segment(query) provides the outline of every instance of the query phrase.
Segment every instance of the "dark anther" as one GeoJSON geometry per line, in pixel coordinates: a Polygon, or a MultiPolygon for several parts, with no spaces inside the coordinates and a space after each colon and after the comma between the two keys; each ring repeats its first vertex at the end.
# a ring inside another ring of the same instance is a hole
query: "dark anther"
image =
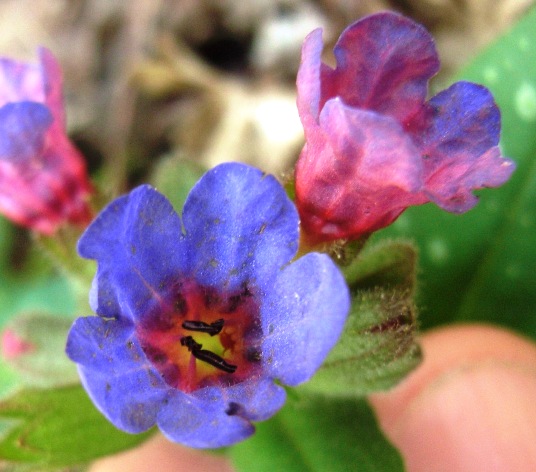
{"type": "Polygon", "coordinates": [[[183,337],[179,340],[182,346],[186,346],[190,352],[194,351],[195,350],[200,350],[202,347],[202,345],[198,343],[194,340],[192,336],[185,336],[187,337],[183,337]]]}
{"type": "Polygon", "coordinates": [[[235,373],[237,366],[228,363],[221,357],[211,351],[202,349],[202,345],[198,343],[190,336],[180,338],[180,342],[182,346],[186,346],[195,358],[205,362],[225,372],[230,373],[235,373]]]}
{"type": "Polygon", "coordinates": [[[187,320],[182,323],[182,328],[188,330],[206,333],[210,334],[211,337],[220,333],[224,325],[224,319],[219,319],[209,324],[201,321],[189,321],[187,320]]]}
{"type": "Polygon", "coordinates": [[[205,362],[225,372],[230,373],[234,373],[238,366],[227,363],[224,359],[212,352],[208,350],[202,350],[204,349],[196,350],[195,349],[191,351],[193,356],[200,360],[205,362]]]}

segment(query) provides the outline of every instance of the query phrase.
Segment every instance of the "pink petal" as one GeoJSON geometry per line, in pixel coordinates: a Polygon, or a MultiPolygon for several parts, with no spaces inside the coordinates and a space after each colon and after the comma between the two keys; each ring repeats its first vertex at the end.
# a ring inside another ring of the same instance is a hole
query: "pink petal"
{"type": "Polygon", "coordinates": [[[321,105],[332,97],[339,96],[349,105],[376,111],[390,116],[404,123],[419,111],[427,95],[427,82],[439,70],[439,62],[433,39],[424,28],[411,20],[402,16],[387,12],[366,17],[350,26],[342,34],[334,49],[337,65],[335,70],[325,68],[322,72],[322,92],[321,105]]]}
{"type": "Polygon", "coordinates": [[[10,102],[29,101],[34,101],[40,103],[44,103],[44,93],[41,70],[36,64],[29,64],[5,58],[0,58],[0,107],[10,102]]]}
{"type": "Polygon", "coordinates": [[[300,66],[297,77],[297,104],[300,117],[306,131],[317,122],[320,110],[319,108],[320,96],[320,78],[321,56],[323,46],[322,39],[322,29],[316,29],[305,38],[302,50],[302,57],[300,66]]]}
{"type": "Polygon", "coordinates": [[[499,147],[492,147],[476,160],[449,160],[430,177],[426,181],[426,194],[429,199],[445,210],[457,213],[463,213],[475,206],[478,200],[471,192],[475,190],[490,187],[498,187],[507,181],[515,169],[515,165],[513,161],[502,157],[499,147]]]}
{"type": "Polygon", "coordinates": [[[20,337],[13,331],[7,328],[2,334],[1,343],[1,347],[2,357],[7,360],[15,358],[23,354],[25,354],[34,350],[35,346],[27,341],[20,337]]]}
{"type": "Polygon", "coordinates": [[[39,48],[39,54],[43,79],[43,84],[45,96],[45,103],[49,108],[55,119],[55,125],[65,131],[65,115],[63,97],[63,83],[61,67],[57,60],[49,50],[45,48],[39,48]]]}
{"type": "Polygon", "coordinates": [[[404,130],[394,119],[371,112],[348,107],[339,99],[333,99],[326,103],[320,115],[320,127],[315,141],[309,141],[298,162],[296,170],[296,196],[303,227],[310,233],[321,233],[323,238],[333,239],[355,237],[378,229],[392,222],[408,205],[424,203],[425,199],[421,193],[422,185],[422,164],[420,153],[404,130]]]}

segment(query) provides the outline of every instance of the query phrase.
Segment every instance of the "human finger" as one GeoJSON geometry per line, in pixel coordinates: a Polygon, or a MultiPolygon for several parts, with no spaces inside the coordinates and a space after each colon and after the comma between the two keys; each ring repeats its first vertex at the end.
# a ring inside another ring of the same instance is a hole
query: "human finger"
{"type": "Polygon", "coordinates": [[[527,471],[536,469],[536,346],[531,342],[507,331],[486,326],[473,325],[443,328],[424,335],[421,340],[425,359],[420,367],[391,392],[373,395],[371,401],[383,430],[403,456],[409,472],[454,471],[458,472],[497,471],[527,471]]]}

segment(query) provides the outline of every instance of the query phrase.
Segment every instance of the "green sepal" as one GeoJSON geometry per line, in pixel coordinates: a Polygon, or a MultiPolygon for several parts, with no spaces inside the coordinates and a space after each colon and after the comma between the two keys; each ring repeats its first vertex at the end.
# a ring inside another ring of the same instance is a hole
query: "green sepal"
{"type": "Polygon", "coordinates": [[[418,256],[414,245],[406,241],[394,240],[385,240],[375,244],[369,244],[346,266],[341,268],[346,280],[352,290],[363,289],[369,289],[378,287],[391,288],[395,287],[413,294],[416,278],[417,260],[418,256]]]}
{"type": "Polygon", "coordinates": [[[10,366],[18,375],[18,381],[23,385],[29,387],[51,388],[56,386],[77,383],[78,377],[75,364],[69,360],[65,354],[65,339],[72,323],[68,318],[39,313],[24,313],[16,316],[4,327],[4,336],[7,334],[20,340],[27,347],[21,353],[5,358],[4,362],[10,366]]]}
{"type": "Polygon", "coordinates": [[[274,471],[297,472],[345,472],[349,470],[357,470],[361,472],[400,472],[404,471],[403,462],[398,452],[385,438],[378,427],[374,415],[365,399],[329,399],[324,397],[299,395],[298,399],[290,397],[290,392],[286,407],[271,420],[257,424],[257,431],[251,438],[230,448],[228,452],[237,470],[243,472],[270,472],[274,471]]]}
{"type": "Polygon", "coordinates": [[[395,289],[376,288],[360,291],[353,297],[351,310],[342,335],[340,339],[314,377],[301,388],[328,396],[362,396],[375,392],[389,389],[395,385],[417,366],[421,360],[421,351],[415,339],[416,324],[415,309],[411,296],[408,292],[395,289]]]}
{"type": "Polygon", "coordinates": [[[83,464],[98,458],[134,447],[147,439],[153,431],[137,435],[131,435],[118,430],[97,411],[80,385],[50,389],[29,389],[20,391],[0,403],[0,461],[27,466],[33,465],[39,470],[57,470],[58,468],[83,464]]]}
{"type": "Polygon", "coordinates": [[[12,258],[11,246],[15,235],[15,231],[14,227],[7,219],[0,215],[0,272],[2,273],[6,272],[9,268],[9,263],[11,256],[12,258]]]}
{"type": "Polygon", "coordinates": [[[285,179],[283,183],[283,186],[287,195],[290,200],[295,201],[296,197],[295,175],[290,175],[285,178],[285,179]]]}
{"type": "Polygon", "coordinates": [[[342,269],[351,291],[352,301],[350,312],[342,336],[313,378],[302,388],[331,396],[361,396],[393,387],[420,363],[421,352],[415,338],[417,328],[416,309],[413,300],[417,262],[417,254],[412,244],[402,241],[383,241],[378,244],[367,246],[353,259],[350,264],[342,269]]]}

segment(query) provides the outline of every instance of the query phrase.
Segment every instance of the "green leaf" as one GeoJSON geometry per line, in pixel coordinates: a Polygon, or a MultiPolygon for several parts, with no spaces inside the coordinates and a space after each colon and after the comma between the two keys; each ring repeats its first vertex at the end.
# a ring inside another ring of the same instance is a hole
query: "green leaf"
{"type": "MultiPolygon", "coordinates": [[[[48,277],[39,276],[34,278],[22,277],[5,277],[0,285],[0,328],[2,329],[7,322],[19,313],[26,312],[45,311],[49,313],[58,313],[58,317],[63,317],[71,321],[75,311],[75,305],[71,287],[64,278],[49,274],[48,277]]],[[[22,376],[14,371],[0,356],[0,399],[21,386],[22,376]]]]}
{"type": "Polygon", "coordinates": [[[28,279],[6,277],[0,285],[0,325],[2,325],[14,315],[17,313],[25,311],[44,311],[64,314],[68,316],[74,315],[75,309],[75,304],[71,287],[64,278],[49,274],[48,277],[39,277],[28,279]]]}
{"type": "Polygon", "coordinates": [[[91,464],[82,464],[74,466],[60,467],[36,465],[37,464],[30,464],[10,463],[0,460],[0,471],[3,472],[84,472],[90,469],[91,464]]]}
{"type": "Polygon", "coordinates": [[[151,432],[138,435],[129,435],[118,430],[105,419],[95,408],[81,386],[71,386],[50,390],[22,390],[6,400],[0,402],[0,459],[12,463],[32,464],[44,470],[86,463],[98,457],[112,454],[135,446],[147,439],[151,432]]]}
{"type": "Polygon", "coordinates": [[[421,362],[421,351],[415,339],[416,324],[415,313],[411,295],[407,292],[396,289],[376,288],[378,289],[360,291],[354,296],[350,313],[342,336],[314,377],[301,388],[328,396],[361,396],[374,392],[391,388],[401,380],[421,362]]]}
{"type": "Polygon", "coordinates": [[[407,237],[415,240],[420,250],[420,269],[419,278],[421,289],[418,293],[417,305],[421,307],[420,318],[424,329],[455,320],[472,320],[493,321],[519,330],[536,338],[536,296],[534,270],[536,266],[536,151],[536,47],[536,9],[532,9],[514,29],[485,51],[457,77],[483,84],[490,88],[502,112],[503,131],[501,145],[505,155],[512,157],[517,163],[518,167],[511,180],[500,189],[482,190],[479,204],[465,215],[460,216],[449,214],[432,205],[411,208],[403,214],[395,224],[379,233],[375,238],[407,237]]]}
{"type": "Polygon", "coordinates": [[[14,233],[14,229],[12,225],[4,217],[0,216],[0,272],[6,270],[6,266],[11,255],[11,251],[9,251],[9,247],[12,241],[14,233]]]}
{"type": "Polygon", "coordinates": [[[48,256],[48,261],[61,272],[67,276],[72,283],[76,283],[81,290],[88,292],[95,272],[95,262],[81,257],[77,253],[77,243],[83,231],[79,228],[70,226],[61,227],[53,236],[34,235],[34,240],[38,248],[44,255],[48,256]]]}
{"type": "Polygon", "coordinates": [[[347,399],[329,399],[314,397],[301,397],[297,400],[289,400],[284,409],[269,421],[258,424],[256,433],[250,439],[231,448],[229,452],[235,466],[239,471],[266,472],[280,471],[291,472],[333,472],[355,470],[362,472],[395,472],[404,470],[402,461],[398,453],[387,441],[378,428],[374,415],[365,400],[347,399]]]}
{"type": "Polygon", "coordinates": [[[536,337],[536,295],[534,270],[536,266],[536,164],[536,51],[534,47],[536,40],[536,9],[532,9],[514,29],[478,58],[461,75],[466,79],[482,83],[491,89],[502,112],[503,131],[501,144],[506,155],[512,156],[517,162],[518,167],[505,193],[504,200],[497,203],[504,206],[503,218],[493,239],[473,276],[457,310],[457,318],[463,320],[490,320],[517,328],[536,337]]]}
{"type": "Polygon", "coordinates": [[[10,356],[4,361],[9,365],[19,374],[20,383],[33,387],[49,387],[76,383],[78,379],[77,371],[74,363],[69,360],[65,354],[65,343],[72,321],[66,318],[39,313],[27,313],[16,315],[4,329],[4,336],[9,335],[11,339],[17,340],[26,346],[23,352],[10,356]]]}
{"type": "Polygon", "coordinates": [[[161,160],[158,164],[153,174],[150,179],[152,185],[169,199],[177,213],[181,214],[184,203],[190,190],[199,179],[206,171],[202,166],[190,160],[170,156],[161,160]]]}

